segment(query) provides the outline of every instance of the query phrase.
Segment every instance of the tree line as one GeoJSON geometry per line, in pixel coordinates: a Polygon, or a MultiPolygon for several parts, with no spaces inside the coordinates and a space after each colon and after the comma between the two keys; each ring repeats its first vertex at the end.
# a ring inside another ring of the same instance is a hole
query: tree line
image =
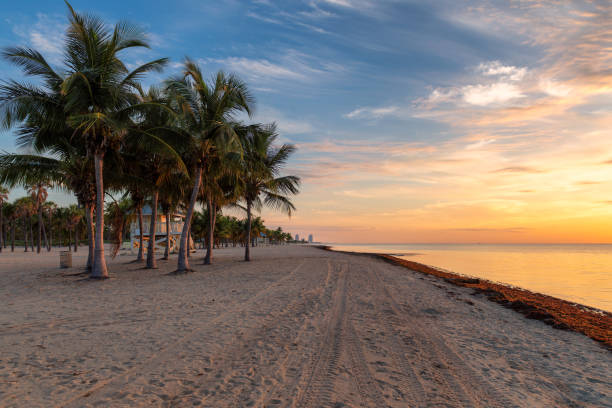
{"type": "MultiPolygon", "coordinates": [[[[216,226],[206,231],[207,254],[203,263],[211,264],[217,221],[221,209],[231,207],[243,210],[246,215],[244,239],[245,260],[249,261],[254,212],[265,206],[291,214],[295,209],[291,197],[299,192],[300,178],[282,173],[287,162],[296,149],[293,144],[279,144],[276,124],[248,124],[237,119],[243,115],[253,116],[256,101],[245,83],[235,75],[219,71],[208,80],[197,63],[186,57],[181,72],[146,90],[141,81],[147,73],[163,71],[169,60],[161,57],[130,70],[128,60],[136,48],[149,47],[145,33],[136,26],[124,21],[111,26],[96,16],[76,12],[67,1],[69,23],[63,43],[63,63],[61,68],[54,68],[39,51],[25,47],[9,47],[2,50],[2,57],[19,68],[32,81],[0,80],[0,119],[4,128],[15,130],[17,148],[28,153],[0,153],[0,183],[6,186],[53,186],[73,193],[82,209],[89,250],[88,268],[92,278],[108,278],[104,249],[105,209],[115,236],[121,237],[126,224],[120,197],[129,199],[138,217],[142,232],[142,208],[147,201],[152,209],[146,267],[156,268],[155,235],[158,211],[168,214],[177,211],[185,212],[178,253],[177,272],[190,271],[188,252],[196,206],[199,202],[207,209],[208,225],[216,226]]],[[[41,206],[35,206],[42,236],[41,206]]]]}

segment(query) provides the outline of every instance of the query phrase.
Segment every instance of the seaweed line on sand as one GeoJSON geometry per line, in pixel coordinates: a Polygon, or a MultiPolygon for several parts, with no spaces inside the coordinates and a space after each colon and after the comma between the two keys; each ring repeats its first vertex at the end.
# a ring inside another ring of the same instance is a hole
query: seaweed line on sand
{"type": "Polygon", "coordinates": [[[522,314],[527,318],[539,320],[557,329],[574,331],[583,334],[600,343],[612,352],[612,313],[571,302],[543,294],[478,278],[467,277],[459,274],[439,269],[423,264],[398,258],[390,255],[377,253],[363,253],[332,250],[331,246],[317,246],[320,249],[381,259],[392,264],[401,266],[417,272],[443,279],[447,282],[455,285],[474,289],[474,295],[480,294],[486,296],[489,300],[522,314]]]}

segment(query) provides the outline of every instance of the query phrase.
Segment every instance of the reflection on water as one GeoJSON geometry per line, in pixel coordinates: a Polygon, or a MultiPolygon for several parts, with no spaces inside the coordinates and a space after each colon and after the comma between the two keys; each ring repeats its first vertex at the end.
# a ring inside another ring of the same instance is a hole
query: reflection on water
{"type": "Polygon", "coordinates": [[[612,311],[612,245],[595,244],[589,245],[509,245],[453,244],[369,244],[357,245],[331,244],[334,249],[348,251],[385,253],[467,275],[509,284],[609,311],[612,311]]]}

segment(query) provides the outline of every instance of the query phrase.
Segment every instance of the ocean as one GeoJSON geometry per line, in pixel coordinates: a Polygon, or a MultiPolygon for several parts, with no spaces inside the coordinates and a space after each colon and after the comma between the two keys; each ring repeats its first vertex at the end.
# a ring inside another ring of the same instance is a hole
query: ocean
{"type": "Polygon", "coordinates": [[[333,249],[345,251],[383,253],[469,276],[476,277],[511,285],[612,312],[612,244],[335,244],[329,244],[333,249]]]}

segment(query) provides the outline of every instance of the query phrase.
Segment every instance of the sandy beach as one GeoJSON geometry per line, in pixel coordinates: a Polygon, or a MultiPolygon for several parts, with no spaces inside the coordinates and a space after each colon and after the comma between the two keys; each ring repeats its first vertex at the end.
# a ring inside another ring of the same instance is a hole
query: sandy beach
{"type": "Polygon", "coordinates": [[[5,252],[0,255],[0,407],[513,407],[612,407],[612,352],[583,334],[556,329],[537,320],[529,319],[463,287],[370,257],[331,252],[305,246],[254,247],[252,263],[241,262],[242,248],[216,250],[214,266],[202,266],[200,251],[191,258],[195,272],[179,276],[168,274],[176,268],[175,259],[160,261],[158,270],[143,270],[141,264],[130,263],[132,256],[119,256],[108,264],[112,279],[93,282],[77,274],[85,261],[85,247],[74,256],[74,268],[60,270],[58,252],[41,255],[5,252]]]}

